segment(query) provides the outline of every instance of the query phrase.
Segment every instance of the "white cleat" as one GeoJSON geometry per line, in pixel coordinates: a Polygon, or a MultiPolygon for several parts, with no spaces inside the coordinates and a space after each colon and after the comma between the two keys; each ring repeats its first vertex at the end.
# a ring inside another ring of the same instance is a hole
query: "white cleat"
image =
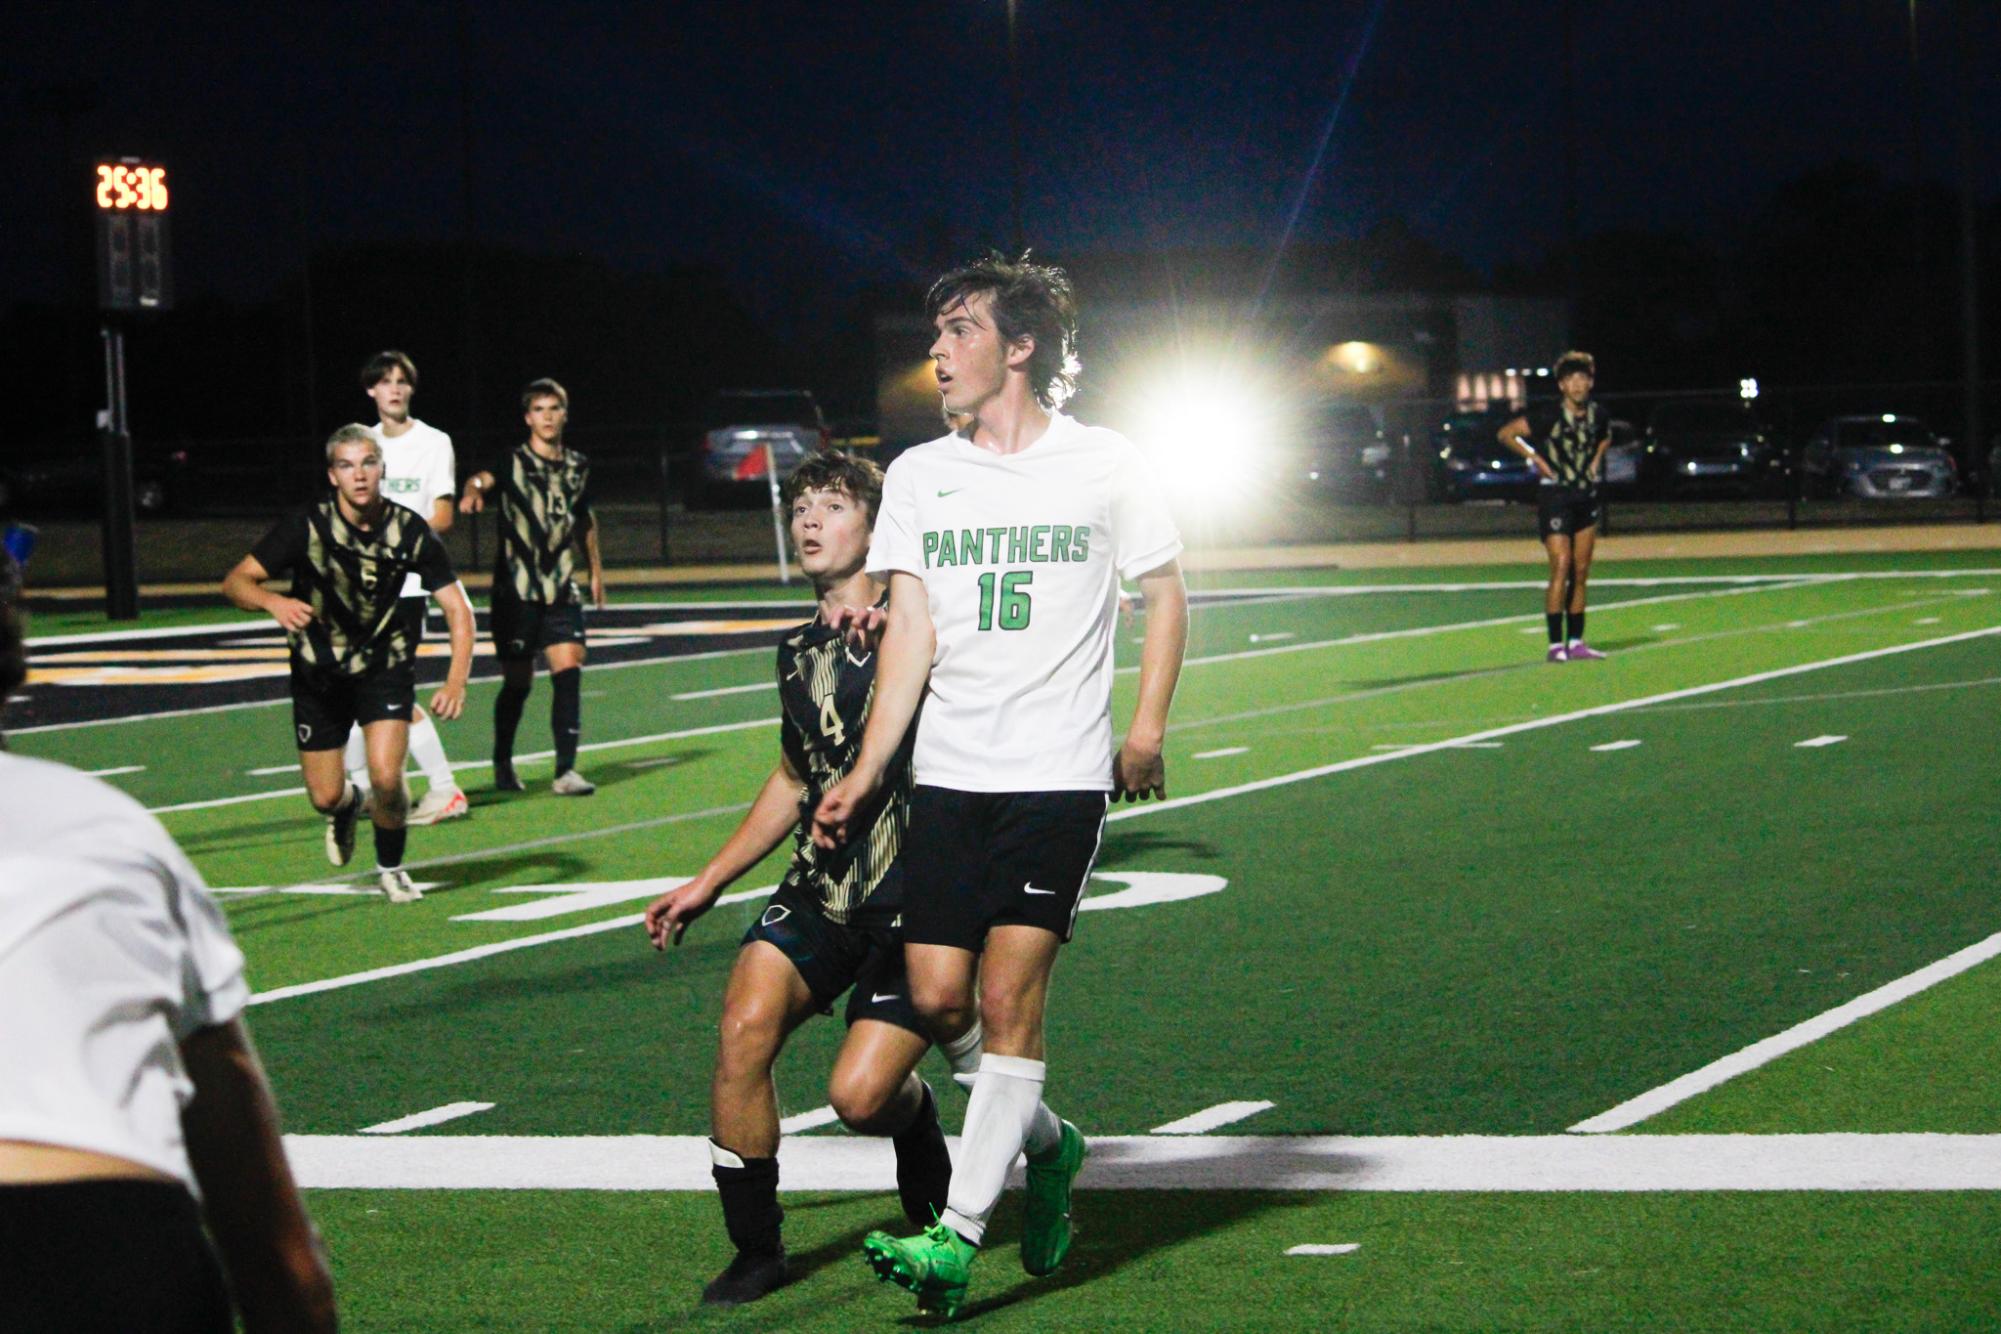
{"type": "Polygon", "coordinates": [[[469,802],[463,791],[457,787],[448,788],[432,787],[410,810],[405,823],[410,826],[427,826],[448,820],[466,817],[469,813],[469,802]]]}
{"type": "Polygon", "coordinates": [[[339,811],[326,817],[325,850],[328,861],[336,867],[346,866],[354,853],[358,823],[370,814],[372,801],[367,788],[350,788],[356,795],[353,803],[346,811],[339,811]]]}
{"type": "Polygon", "coordinates": [[[566,796],[588,796],[595,793],[597,787],[574,769],[568,769],[556,777],[552,784],[552,790],[555,794],[566,796]]]}
{"type": "Polygon", "coordinates": [[[381,869],[378,874],[378,883],[383,893],[391,903],[401,904],[419,901],[423,898],[422,892],[414,883],[406,870],[399,868],[381,869]]]}

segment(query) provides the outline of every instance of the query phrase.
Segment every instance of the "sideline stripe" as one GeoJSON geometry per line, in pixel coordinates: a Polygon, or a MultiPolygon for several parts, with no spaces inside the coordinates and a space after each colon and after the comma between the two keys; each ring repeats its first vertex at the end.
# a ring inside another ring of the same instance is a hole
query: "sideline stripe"
{"type": "Polygon", "coordinates": [[[1855,653],[1734,678],[1497,727],[1441,741],[1415,744],[1400,750],[1362,756],[1260,780],[1183,797],[1155,801],[1112,812],[1106,819],[1113,821],[1217,801],[1416,756],[1552,727],[1575,721],[1638,709],[1807,673],[2001,634],[2001,625],[1855,653]]]}
{"type": "MultiPolygon", "coordinates": [[[[1414,1192],[1886,1191],[2001,1190],[2001,1134],[1801,1134],[1797,1135],[1340,1137],[1156,1136],[1094,1137],[1078,1183],[1087,1190],[1198,1189],[1414,1192]]],[[[286,1135],[286,1154],[301,1185],[313,1189],[546,1189],[714,1191],[707,1139],[701,1136],[428,1136],[417,1138],[286,1135]]],[[[895,1178],[894,1146],[876,1137],[810,1136],[784,1146],[785,1187],[791,1191],[886,1191],[895,1178]]]]}
{"type": "Polygon", "coordinates": [[[441,1124],[491,1109],[497,1104],[487,1102],[463,1101],[448,1104],[362,1129],[360,1133],[370,1135],[390,1135],[441,1124]]]}
{"type": "Polygon", "coordinates": [[[1360,1249],[1360,1243],[1344,1243],[1340,1244],[1307,1244],[1297,1245],[1287,1249],[1284,1253],[1289,1256],[1329,1256],[1353,1253],[1360,1249]]]}
{"type": "Polygon", "coordinates": [[[1218,1105],[1154,1128],[1150,1133],[1154,1135],[1199,1135],[1246,1119],[1271,1108],[1276,1104],[1270,1101],[1233,1101],[1218,1105]]]}
{"type": "Polygon", "coordinates": [[[677,701],[683,701],[712,698],[731,695],[776,690],[778,684],[774,681],[766,681],[750,684],[671,694],[670,699],[677,701]]]}
{"type": "Polygon", "coordinates": [[[1849,739],[1846,735],[1824,734],[1795,743],[1794,748],[1822,748],[1841,743],[1849,739]]]}
{"type": "Polygon", "coordinates": [[[1624,1129],[1914,995],[2001,954],[2001,932],[1843,1004],[1570,1127],[1570,1133],[1592,1135],[1624,1129]]]}

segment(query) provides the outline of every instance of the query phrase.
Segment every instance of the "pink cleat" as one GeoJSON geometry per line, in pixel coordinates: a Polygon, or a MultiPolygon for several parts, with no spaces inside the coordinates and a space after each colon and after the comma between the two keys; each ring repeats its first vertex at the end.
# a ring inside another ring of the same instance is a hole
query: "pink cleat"
{"type": "Polygon", "coordinates": [[[1562,644],[1552,644],[1548,649],[1546,661],[1550,663],[1562,663],[1569,660],[1570,654],[1562,644]]]}
{"type": "Polygon", "coordinates": [[[1568,645],[1567,656],[1569,661],[1592,660],[1602,660],[1608,655],[1592,648],[1582,640],[1575,640],[1568,645]]]}

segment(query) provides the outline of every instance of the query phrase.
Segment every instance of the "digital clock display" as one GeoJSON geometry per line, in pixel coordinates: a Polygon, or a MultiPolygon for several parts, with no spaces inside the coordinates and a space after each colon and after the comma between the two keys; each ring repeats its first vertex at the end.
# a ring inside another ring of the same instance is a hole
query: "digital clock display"
{"type": "Polygon", "coordinates": [[[169,197],[166,167],[132,161],[100,163],[96,167],[95,203],[98,209],[110,212],[164,212],[168,209],[169,197]]]}

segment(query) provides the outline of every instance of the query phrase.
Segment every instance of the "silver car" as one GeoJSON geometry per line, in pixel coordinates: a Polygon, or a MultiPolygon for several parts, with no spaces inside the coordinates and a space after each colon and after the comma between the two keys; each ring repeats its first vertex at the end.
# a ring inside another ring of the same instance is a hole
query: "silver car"
{"type": "Polygon", "coordinates": [[[758,494],[769,486],[767,471],[774,471],[782,482],[810,455],[827,447],[830,434],[818,404],[809,390],[732,390],[719,393],[709,408],[708,419],[718,424],[705,431],[699,441],[692,487],[699,499],[722,499],[733,493],[758,494]]]}
{"type": "Polygon", "coordinates": [[[1895,414],[1838,417],[1822,424],[1806,442],[1800,465],[1806,487],[1824,494],[1842,494],[1873,500],[1950,497],[1958,488],[1957,466],[1950,453],[1920,418],[1895,414]]]}

